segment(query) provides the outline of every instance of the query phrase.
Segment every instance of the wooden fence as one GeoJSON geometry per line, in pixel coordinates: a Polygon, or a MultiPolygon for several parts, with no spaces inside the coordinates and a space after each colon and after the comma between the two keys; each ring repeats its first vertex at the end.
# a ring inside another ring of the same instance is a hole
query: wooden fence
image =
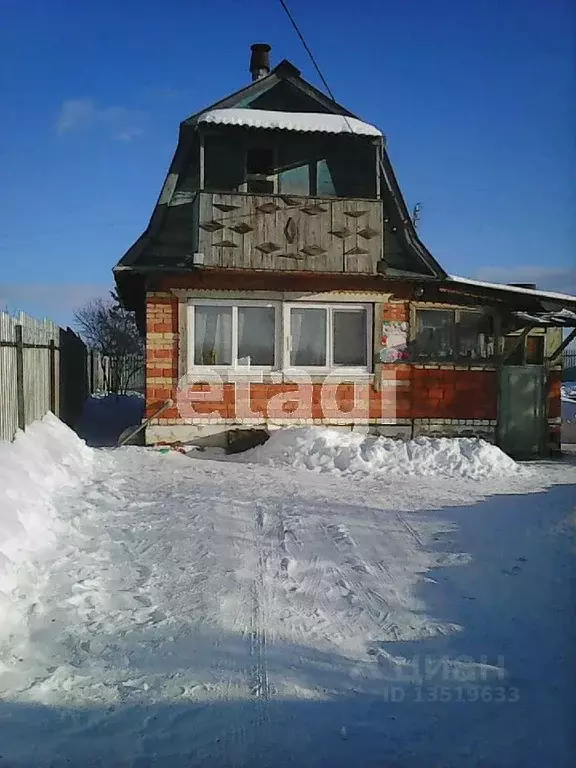
{"type": "MultiPolygon", "coordinates": [[[[0,311],[0,440],[12,440],[18,429],[22,429],[51,411],[72,428],[81,414],[85,398],[95,392],[108,391],[110,379],[110,361],[95,350],[88,349],[82,340],[69,328],[63,329],[49,320],[40,321],[24,313],[12,315],[0,311]]],[[[136,373],[133,390],[139,385],[142,377],[134,360],[136,373]]]]}

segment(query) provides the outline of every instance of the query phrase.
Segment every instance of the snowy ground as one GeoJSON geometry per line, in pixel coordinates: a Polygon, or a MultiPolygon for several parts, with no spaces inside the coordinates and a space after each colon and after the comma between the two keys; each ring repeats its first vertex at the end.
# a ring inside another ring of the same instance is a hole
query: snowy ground
{"type": "MultiPolygon", "coordinates": [[[[572,660],[576,634],[573,621],[575,488],[575,456],[560,462],[534,462],[487,479],[353,475],[247,462],[164,454],[141,448],[82,450],[74,437],[50,423],[51,437],[84,480],[44,499],[50,535],[25,564],[9,557],[0,584],[11,602],[10,619],[0,627],[0,764],[11,768],[221,766],[378,766],[386,768],[564,766],[574,764],[569,712],[575,703],[572,660]]],[[[15,508],[23,521],[27,504],[15,464],[9,494],[0,498],[3,517],[15,508]]]]}

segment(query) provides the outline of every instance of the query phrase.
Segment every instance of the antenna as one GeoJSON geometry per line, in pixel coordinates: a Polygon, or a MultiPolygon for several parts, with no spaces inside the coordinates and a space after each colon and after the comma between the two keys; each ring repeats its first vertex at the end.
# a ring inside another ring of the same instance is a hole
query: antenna
{"type": "Polygon", "coordinates": [[[420,202],[417,202],[414,207],[412,213],[412,221],[415,229],[417,229],[420,221],[420,212],[422,206],[420,202]]]}

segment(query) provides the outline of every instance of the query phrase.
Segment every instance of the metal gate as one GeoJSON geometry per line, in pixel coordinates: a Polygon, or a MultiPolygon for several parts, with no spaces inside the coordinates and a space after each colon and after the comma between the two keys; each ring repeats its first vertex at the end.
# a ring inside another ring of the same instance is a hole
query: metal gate
{"type": "Polygon", "coordinates": [[[547,415],[546,410],[545,370],[543,366],[532,365],[522,366],[503,366],[500,370],[499,416],[498,421],[498,443],[502,450],[514,457],[525,458],[545,453],[547,443],[546,434],[547,415]]]}

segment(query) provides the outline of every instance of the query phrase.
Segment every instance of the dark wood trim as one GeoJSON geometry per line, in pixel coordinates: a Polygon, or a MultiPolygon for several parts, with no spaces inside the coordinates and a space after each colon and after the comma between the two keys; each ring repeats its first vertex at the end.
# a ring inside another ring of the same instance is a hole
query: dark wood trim
{"type": "Polygon", "coordinates": [[[148,290],[190,289],[223,290],[289,291],[302,293],[340,291],[391,294],[396,298],[407,300],[414,300],[414,285],[406,282],[388,281],[377,275],[344,273],[278,272],[208,268],[170,274],[158,274],[151,276],[148,290]]]}
{"type": "Polygon", "coordinates": [[[48,345],[49,353],[49,371],[50,393],[50,408],[51,412],[57,415],[57,374],[56,351],[55,341],[51,340],[48,345]]]}
{"type": "MultiPolygon", "coordinates": [[[[514,354],[519,347],[524,344],[525,340],[529,334],[533,329],[533,327],[527,327],[522,330],[521,334],[517,338],[516,342],[506,355],[503,354],[502,365],[506,365],[506,363],[514,354]]],[[[522,359],[522,365],[526,364],[525,363],[525,350],[522,359]]]]}
{"type": "MultiPolygon", "coordinates": [[[[15,341],[16,342],[4,341],[0,341],[0,347],[13,347],[25,349],[51,349],[53,343],[55,351],[60,349],[59,345],[55,345],[53,341],[47,344],[34,344],[15,341]]],[[[20,326],[16,326],[17,329],[20,326]]]]}
{"type": "Polygon", "coordinates": [[[14,345],[16,348],[16,379],[17,401],[17,422],[19,430],[24,430],[26,425],[25,413],[24,390],[24,375],[23,352],[24,345],[23,342],[23,330],[22,325],[18,324],[15,328],[16,341],[14,345]]]}

